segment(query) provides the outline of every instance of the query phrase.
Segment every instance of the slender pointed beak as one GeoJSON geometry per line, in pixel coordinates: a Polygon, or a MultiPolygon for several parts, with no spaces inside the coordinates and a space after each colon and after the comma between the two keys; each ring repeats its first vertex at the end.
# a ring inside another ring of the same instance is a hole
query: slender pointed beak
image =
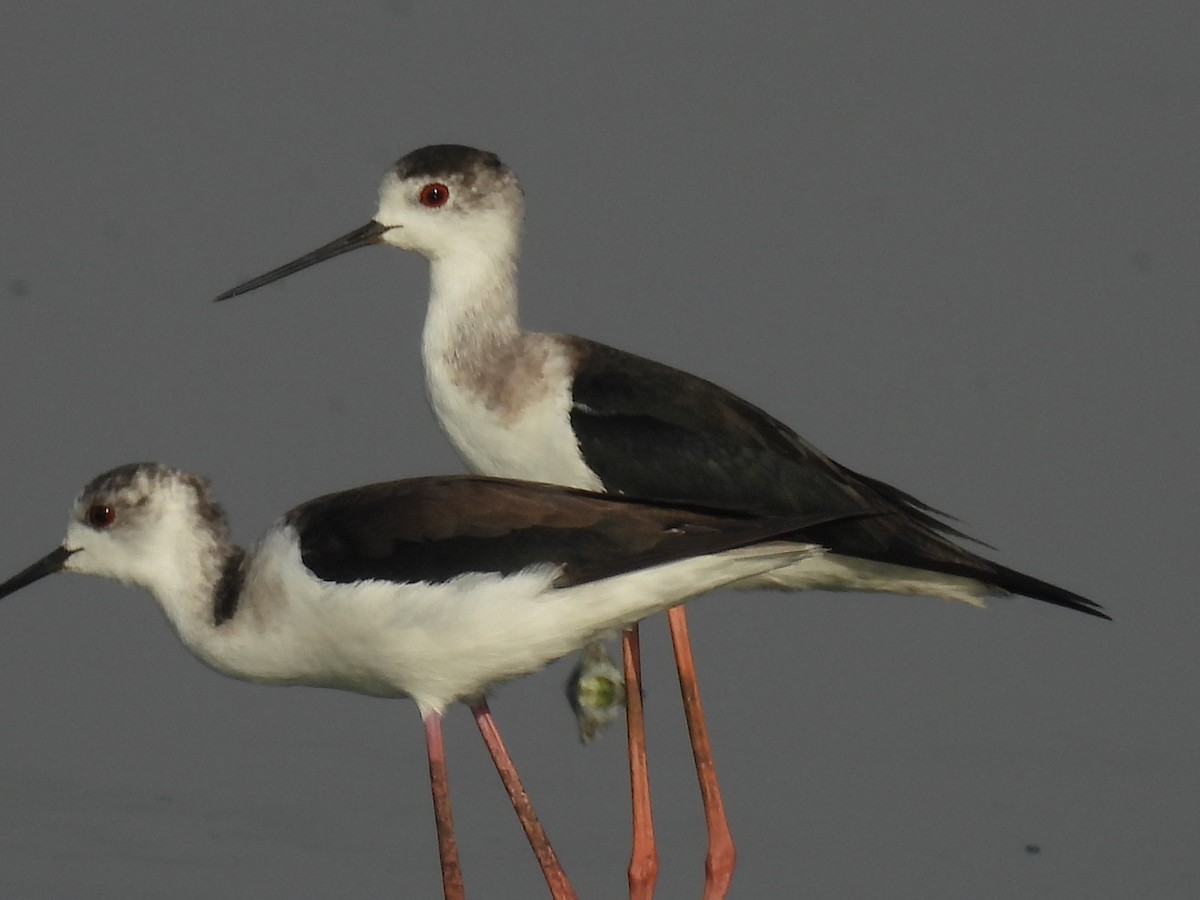
{"type": "Polygon", "coordinates": [[[321,247],[269,272],[249,280],[223,293],[214,299],[216,303],[250,292],[316,264],[361,247],[381,242],[383,233],[389,228],[373,219],[365,225],[321,247]]]}
{"type": "Polygon", "coordinates": [[[62,570],[66,561],[76,550],[60,546],[38,561],[0,585],[0,600],[5,597],[37,581],[46,576],[62,570]]]}

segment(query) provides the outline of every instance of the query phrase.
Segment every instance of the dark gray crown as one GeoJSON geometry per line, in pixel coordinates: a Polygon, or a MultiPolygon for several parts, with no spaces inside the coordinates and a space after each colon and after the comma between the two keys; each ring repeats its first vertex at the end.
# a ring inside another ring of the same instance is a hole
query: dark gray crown
{"type": "Polygon", "coordinates": [[[442,178],[454,175],[467,175],[485,170],[500,174],[506,168],[495,154],[462,145],[448,144],[426,146],[413,151],[402,157],[395,165],[394,170],[399,179],[418,178],[442,178]]]}

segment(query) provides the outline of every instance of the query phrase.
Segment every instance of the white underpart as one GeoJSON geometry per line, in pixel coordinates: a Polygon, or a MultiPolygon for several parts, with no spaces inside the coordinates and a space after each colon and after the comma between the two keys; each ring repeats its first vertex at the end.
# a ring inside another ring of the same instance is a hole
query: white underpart
{"type": "MultiPolygon", "coordinates": [[[[320,639],[327,645],[320,658],[335,662],[328,671],[307,673],[310,679],[327,679],[331,686],[382,694],[401,692],[413,697],[423,712],[444,710],[451,702],[481,695],[492,684],[533,672],[602,635],[741,577],[761,573],[803,552],[794,545],[774,544],[684,560],[566,589],[549,587],[555,573],[547,568],[512,576],[473,573],[443,584],[398,586],[377,582],[348,587],[304,590],[290,578],[287,627],[305,647],[320,639]],[[351,684],[342,680],[348,671],[355,677],[351,684]]],[[[288,572],[295,571],[294,547],[273,549],[288,572]]]]}
{"type": "Polygon", "coordinates": [[[772,588],[786,590],[801,590],[860,591],[923,596],[963,602],[979,607],[983,607],[985,598],[1003,594],[999,590],[973,579],[850,557],[827,552],[804,559],[798,563],[728,586],[737,589],[772,588]]]}
{"type": "MultiPolygon", "coordinates": [[[[736,579],[762,573],[807,551],[794,543],[767,544],[674,562],[570,588],[553,588],[554,569],[545,566],[510,576],[472,573],[439,585],[370,581],[349,585],[327,584],[314,577],[302,564],[295,532],[290,526],[275,526],[254,550],[235,616],[218,626],[212,620],[211,583],[202,580],[196,540],[189,535],[170,555],[154,552],[155,564],[145,567],[79,567],[80,571],[102,572],[150,589],[188,650],[220,672],[249,681],[329,687],[380,696],[411,696],[424,714],[444,711],[452,702],[480,697],[490,685],[535,671],[601,635],[736,579]]],[[[166,550],[170,543],[153,541],[166,550]]]]}

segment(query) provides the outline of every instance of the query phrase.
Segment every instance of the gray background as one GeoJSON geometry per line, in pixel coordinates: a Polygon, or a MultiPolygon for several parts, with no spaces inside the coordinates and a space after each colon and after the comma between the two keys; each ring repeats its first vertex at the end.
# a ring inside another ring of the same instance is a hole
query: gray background
{"type": "MultiPolygon", "coordinates": [[[[18,570],[60,540],[68,501],[91,475],[126,460],[157,459],[210,475],[243,541],[308,496],[375,480],[462,469],[425,407],[417,346],[428,284],[424,261],[386,249],[359,252],[253,296],[213,307],[214,294],[368,220],[381,173],[401,153],[430,142],[464,142],[496,151],[521,174],[530,210],[521,286],[527,326],[583,334],[706,375],[764,406],[840,460],[954,513],[1004,561],[1098,599],[1116,616],[1112,625],[1019,599],[977,611],[930,600],[825,595],[716,595],[692,605],[698,666],[740,854],[736,896],[981,898],[1192,897],[1200,891],[1196,523],[1200,6],[1175,3],[779,3],[704,11],[695,4],[233,3],[5,4],[0,14],[0,423],[3,575],[18,570]]],[[[268,689],[216,677],[182,651],[146,597],[118,585],[61,576],[6,601],[0,611],[0,894],[4,897],[432,897],[440,889],[421,728],[413,705],[308,689],[268,689]]],[[[501,690],[492,705],[555,844],[583,896],[616,897],[623,892],[628,820],[622,728],[581,749],[561,693],[566,664],[501,690]]],[[[651,622],[644,637],[663,897],[697,896],[705,843],[663,622],[651,622]]],[[[476,897],[540,896],[539,874],[467,713],[449,716],[448,750],[466,880],[476,897]]]]}

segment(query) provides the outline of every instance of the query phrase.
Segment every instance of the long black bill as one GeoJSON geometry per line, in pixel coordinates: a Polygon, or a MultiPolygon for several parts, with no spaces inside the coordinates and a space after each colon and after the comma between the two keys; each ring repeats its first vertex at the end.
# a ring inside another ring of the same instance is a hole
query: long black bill
{"type": "Polygon", "coordinates": [[[215,302],[223,301],[252,291],[316,264],[356,249],[380,242],[382,235],[388,228],[377,221],[372,220],[365,225],[293,261],[234,287],[215,298],[215,302]]]}
{"type": "Polygon", "coordinates": [[[48,575],[61,571],[68,557],[78,551],[60,546],[38,561],[0,585],[0,600],[5,597],[35,582],[48,575]]]}

